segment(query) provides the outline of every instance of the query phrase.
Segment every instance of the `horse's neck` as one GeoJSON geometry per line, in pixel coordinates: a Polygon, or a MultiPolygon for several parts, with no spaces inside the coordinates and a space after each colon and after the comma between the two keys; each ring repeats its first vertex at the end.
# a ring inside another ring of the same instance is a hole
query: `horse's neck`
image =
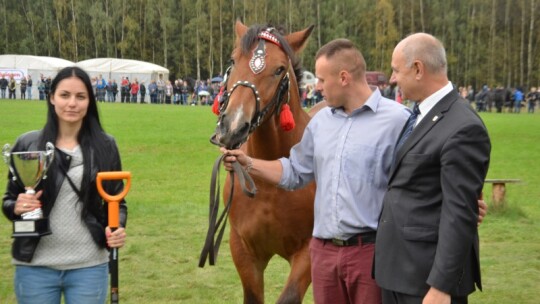
{"type": "Polygon", "coordinates": [[[286,132],[281,130],[279,114],[277,113],[267,121],[261,124],[253,133],[246,144],[246,147],[248,155],[261,159],[272,160],[288,156],[291,148],[301,140],[305,128],[309,120],[309,116],[301,107],[299,102],[295,102],[291,99],[291,109],[295,122],[295,127],[293,130],[286,132]]]}

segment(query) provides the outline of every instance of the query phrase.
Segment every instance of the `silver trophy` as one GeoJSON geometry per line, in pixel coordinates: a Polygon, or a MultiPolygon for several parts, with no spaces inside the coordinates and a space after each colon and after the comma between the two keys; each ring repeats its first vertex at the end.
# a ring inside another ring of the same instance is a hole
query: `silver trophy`
{"type": "MultiPolygon", "coordinates": [[[[26,189],[27,194],[35,194],[35,187],[39,184],[42,179],[46,179],[46,174],[48,169],[54,158],[54,144],[47,142],[45,151],[36,151],[10,152],[11,148],[9,144],[4,145],[2,152],[5,164],[6,162],[12,175],[12,179],[17,182],[26,189]]],[[[21,214],[22,220],[15,220],[13,223],[13,237],[37,237],[51,233],[49,226],[48,218],[44,218],[43,212],[41,208],[37,208],[32,211],[21,214]]]]}

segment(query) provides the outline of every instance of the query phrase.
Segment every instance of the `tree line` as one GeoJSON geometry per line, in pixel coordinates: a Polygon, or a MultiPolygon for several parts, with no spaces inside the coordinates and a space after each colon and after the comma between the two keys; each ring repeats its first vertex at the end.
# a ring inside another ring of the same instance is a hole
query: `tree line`
{"type": "Polygon", "coordinates": [[[410,33],[421,31],[431,33],[443,41],[447,51],[450,80],[459,85],[471,84],[477,88],[483,84],[527,87],[540,85],[540,32],[537,28],[537,20],[540,15],[538,0],[324,0],[89,0],[1,0],[0,14],[3,18],[0,52],[4,54],[22,54],[58,57],[77,62],[88,58],[111,57],[148,61],[168,68],[172,78],[190,77],[205,79],[221,73],[227,68],[234,41],[234,23],[238,18],[247,25],[260,24],[273,24],[291,32],[315,25],[310,41],[302,55],[303,65],[308,70],[314,70],[314,56],[319,47],[335,38],[344,37],[354,41],[366,58],[368,69],[382,71],[389,76],[391,54],[396,43],[410,33]]]}

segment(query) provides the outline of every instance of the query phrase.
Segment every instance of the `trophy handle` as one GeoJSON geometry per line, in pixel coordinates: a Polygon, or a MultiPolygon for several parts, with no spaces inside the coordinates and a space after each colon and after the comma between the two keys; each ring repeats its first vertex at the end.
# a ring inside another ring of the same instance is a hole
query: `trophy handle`
{"type": "Polygon", "coordinates": [[[10,166],[10,152],[11,148],[10,144],[6,143],[3,147],[2,152],[4,162],[9,166],[10,166]]]}
{"type": "Polygon", "coordinates": [[[3,147],[2,151],[3,159],[12,175],[12,180],[15,181],[17,180],[17,176],[15,172],[15,171],[11,165],[11,147],[9,144],[5,144],[3,147]]]}
{"type": "Polygon", "coordinates": [[[53,144],[51,142],[47,142],[45,147],[45,151],[44,155],[45,159],[43,167],[43,175],[42,179],[46,179],[47,177],[47,171],[51,164],[54,159],[55,152],[55,148],[53,144]]]}

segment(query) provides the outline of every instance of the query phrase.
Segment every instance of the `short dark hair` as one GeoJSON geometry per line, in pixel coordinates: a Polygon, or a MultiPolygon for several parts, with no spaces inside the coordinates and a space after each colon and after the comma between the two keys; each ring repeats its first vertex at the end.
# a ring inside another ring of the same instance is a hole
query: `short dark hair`
{"type": "Polygon", "coordinates": [[[366,63],[362,54],[354,44],[352,41],[344,38],[339,38],[329,42],[320,48],[315,57],[316,60],[321,57],[325,57],[329,59],[335,59],[339,55],[339,60],[337,65],[337,69],[346,70],[357,78],[361,77],[365,74],[366,68],[366,63]]]}

